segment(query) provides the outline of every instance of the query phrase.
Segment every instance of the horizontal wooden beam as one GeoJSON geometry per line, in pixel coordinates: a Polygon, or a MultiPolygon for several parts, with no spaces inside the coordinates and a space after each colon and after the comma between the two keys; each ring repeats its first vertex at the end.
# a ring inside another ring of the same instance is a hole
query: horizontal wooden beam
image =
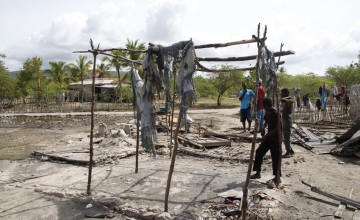
{"type": "Polygon", "coordinates": [[[226,47],[236,45],[246,44],[258,42],[257,41],[255,38],[251,38],[253,39],[237,41],[225,43],[217,43],[209,44],[199,45],[195,45],[194,48],[197,49],[209,48],[213,47],[215,48],[222,47],[226,47]]]}
{"type": "Polygon", "coordinates": [[[140,65],[142,65],[142,61],[140,60],[132,60],[122,56],[118,56],[103,52],[99,52],[99,54],[100,54],[116,58],[118,58],[126,62],[134,63],[140,65]]]}
{"type": "MultiPolygon", "coordinates": [[[[198,62],[197,63],[197,64],[200,69],[196,69],[196,71],[211,72],[221,72],[238,71],[248,71],[256,69],[256,66],[243,68],[226,69],[214,69],[208,68],[204,66],[198,62]]],[[[282,65],[286,62],[285,61],[281,61],[276,63],[277,66],[282,65]]]]}
{"type": "MultiPolygon", "coordinates": [[[[252,56],[236,57],[221,58],[211,57],[206,57],[208,58],[201,57],[197,57],[197,60],[200,61],[215,61],[219,62],[228,61],[243,61],[256,60],[257,56],[258,55],[250,55],[252,56]]],[[[290,50],[288,51],[284,51],[274,52],[273,55],[275,57],[290,55],[296,54],[295,53],[295,52],[290,50]]]]}

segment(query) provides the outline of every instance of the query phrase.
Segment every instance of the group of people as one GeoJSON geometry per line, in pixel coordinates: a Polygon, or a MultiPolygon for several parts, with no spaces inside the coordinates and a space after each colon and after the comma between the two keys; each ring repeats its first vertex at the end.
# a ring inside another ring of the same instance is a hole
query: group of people
{"type": "MultiPolygon", "coordinates": [[[[277,180],[280,180],[281,174],[281,167],[279,167],[281,141],[279,139],[278,112],[273,106],[273,101],[265,96],[265,91],[262,85],[262,81],[259,80],[257,91],[258,95],[256,103],[257,106],[258,130],[262,137],[261,142],[256,151],[253,169],[256,172],[249,178],[254,179],[261,178],[261,168],[264,155],[270,150],[272,161],[272,167],[275,178],[271,180],[278,184],[277,180]],[[265,131],[267,127],[267,132],[265,131]]],[[[293,109],[294,100],[290,95],[290,91],[286,88],[281,89],[281,121],[283,137],[283,141],[285,146],[286,152],[282,157],[285,158],[291,157],[295,154],[291,146],[291,142],[290,138],[291,134],[292,117],[291,116],[293,109]]],[[[243,81],[242,86],[243,89],[239,92],[240,108],[240,120],[243,126],[244,131],[246,131],[246,122],[248,122],[248,130],[251,131],[252,115],[251,105],[256,94],[252,90],[248,88],[247,84],[243,81]]]]}

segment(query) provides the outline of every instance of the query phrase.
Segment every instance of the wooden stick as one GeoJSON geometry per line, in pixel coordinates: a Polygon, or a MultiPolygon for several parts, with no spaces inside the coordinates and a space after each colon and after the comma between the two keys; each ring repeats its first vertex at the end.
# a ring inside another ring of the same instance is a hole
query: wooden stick
{"type": "Polygon", "coordinates": [[[197,157],[202,157],[206,158],[219,160],[224,161],[224,160],[237,162],[242,163],[248,163],[249,161],[249,159],[247,158],[236,158],[227,156],[213,155],[207,153],[201,152],[196,151],[184,148],[181,148],[177,150],[179,151],[177,152],[197,157]]]}
{"type": "MultiPolygon", "coordinates": [[[[148,51],[149,50],[136,50],[125,48],[111,48],[109,49],[101,49],[103,50],[97,49],[96,52],[98,52],[99,53],[111,51],[124,51],[133,52],[144,53],[148,51]]],[[[95,50],[91,49],[93,50],[81,51],[73,51],[73,53],[91,53],[95,52],[95,50]]]]}
{"type": "MultiPolygon", "coordinates": [[[[279,155],[278,167],[275,184],[278,186],[280,182],[281,167],[282,157],[282,136],[283,132],[282,125],[282,118],[281,120],[282,115],[280,112],[280,107],[278,93],[278,78],[276,74],[275,85],[276,98],[277,108],[277,113],[278,119],[277,121],[278,131],[279,155]]],[[[281,51],[282,51],[283,43],[281,43],[280,50],[281,51]]],[[[279,62],[280,60],[280,55],[278,60],[279,62]]],[[[278,68],[277,66],[276,70],[278,68]]]]}
{"type": "MultiPolygon", "coordinates": [[[[254,67],[239,68],[231,69],[214,69],[208,68],[204,66],[201,64],[200,63],[200,62],[196,60],[197,66],[201,69],[196,69],[196,71],[213,72],[221,72],[238,71],[248,71],[256,69],[256,66],[254,67]]],[[[286,62],[285,61],[281,61],[281,62],[276,63],[277,66],[282,65],[286,62]]]]}
{"type": "Polygon", "coordinates": [[[180,140],[188,143],[197,147],[201,148],[205,150],[206,148],[202,145],[190,140],[190,139],[187,138],[182,136],[178,136],[178,140],[180,140]]]}
{"type": "Polygon", "coordinates": [[[124,61],[127,62],[134,63],[140,65],[142,65],[142,61],[138,60],[132,60],[122,56],[117,56],[107,53],[103,52],[99,52],[99,54],[100,54],[112,57],[119,58],[119,59],[124,61]]]}
{"type": "Polygon", "coordinates": [[[303,184],[308,186],[311,187],[311,191],[312,191],[327,197],[341,202],[347,205],[350,205],[355,207],[359,209],[360,209],[360,202],[355,201],[348,198],[331,193],[326,192],[305,182],[306,181],[302,181],[303,184]]]}
{"type": "Polygon", "coordinates": [[[173,77],[174,81],[173,86],[173,91],[171,111],[170,131],[170,142],[169,147],[170,153],[170,157],[172,157],[172,151],[173,131],[174,113],[175,108],[176,84],[176,60],[174,60],[173,63],[173,77]]]}
{"type": "MultiPolygon", "coordinates": [[[[257,59],[257,55],[249,55],[251,56],[237,57],[219,58],[213,57],[209,57],[205,58],[201,57],[197,57],[197,60],[200,61],[236,61],[246,61],[253,60],[257,59]]],[[[290,50],[288,51],[284,51],[274,52],[273,55],[275,57],[282,56],[291,55],[295,54],[295,52],[290,50]]]]}
{"type": "Polygon", "coordinates": [[[48,154],[40,152],[35,151],[31,153],[33,154],[31,155],[36,156],[46,156],[50,159],[58,161],[63,161],[71,164],[88,165],[89,163],[89,161],[85,160],[79,160],[71,159],[64,157],[53,155],[48,154]]]}
{"type": "Polygon", "coordinates": [[[216,137],[228,139],[233,140],[240,140],[244,142],[252,142],[253,138],[252,137],[242,136],[238,134],[224,134],[216,132],[209,130],[207,130],[203,133],[205,136],[208,135],[216,137]]]}
{"type": "MultiPolygon", "coordinates": [[[[335,218],[341,219],[343,215],[343,213],[346,207],[346,204],[345,204],[341,202],[339,205],[337,210],[334,215],[335,218]]],[[[351,188],[348,195],[348,198],[351,199],[353,190],[353,188],[351,188]]]]}
{"type": "Polygon", "coordinates": [[[136,113],[137,113],[136,122],[136,130],[137,128],[136,133],[136,162],[135,173],[138,173],[139,154],[139,150],[140,134],[140,119],[141,115],[138,107],[136,113]]]}
{"type": "Polygon", "coordinates": [[[167,212],[168,212],[168,204],[170,188],[172,176],[174,169],[176,157],[178,146],[178,135],[180,127],[182,115],[182,111],[180,109],[179,113],[176,130],[175,129],[174,140],[175,142],[172,154],[170,167],[168,177],[166,188],[165,197],[164,211],[167,212]]]}
{"type": "Polygon", "coordinates": [[[197,49],[209,48],[213,47],[215,48],[222,47],[226,47],[235,45],[246,44],[253,43],[257,42],[257,40],[253,38],[252,39],[246,40],[237,41],[225,43],[217,43],[209,44],[199,45],[195,45],[194,48],[197,49]]]}
{"type": "Polygon", "coordinates": [[[90,43],[91,47],[94,52],[92,53],[93,55],[93,65],[92,84],[92,95],[91,114],[91,120],[90,139],[90,152],[89,165],[88,176],[87,191],[87,195],[91,195],[91,182],[92,175],[93,155],[93,143],[94,123],[94,116],[95,96],[95,88],[96,68],[96,58],[98,54],[97,50],[99,49],[99,44],[96,50],[95,48],[94,48],[92,39],[90,39],[90,43]]]}
{"type": "MultiPolygon", "coordinates": [[[[242,220],[246,220],[247,216],[247,212],[248,188],[250,182],[250,178],[252,169],[253,161],[255,150],[255,144],[256,136],[257,132],[254,132],[254,138],[253,138],[251,150],[250,155],[250,161],[249,159],[247,174],[244,186],[243,187],[243,198],[241,202],[242,218],[242,220]]],[[[261,47],[260,42],[257,42],[258,51],[256,67],[257,81],[258,84],[259,66],[259,61],[261,54],[261,47]]],[[[259,39],[260,33],[260,24],[259,22],[257,33],[259,39]]],[[[258,93],[257,95],[257,91],[255,91],[255,97],[257,100],[258,93]]],[[[256,121],[254,122],[257,122],[257,118],[256,121]]]]}

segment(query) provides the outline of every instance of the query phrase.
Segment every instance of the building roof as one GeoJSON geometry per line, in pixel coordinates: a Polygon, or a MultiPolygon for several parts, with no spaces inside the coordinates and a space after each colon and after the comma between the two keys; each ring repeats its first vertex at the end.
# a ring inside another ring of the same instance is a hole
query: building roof
{"type": "MultiPolygon", "coordinates": [[[[118,79],[116,78],[96,78],[95,81],[95,85],[99,85],[116,84],[117,86],[118,82],[118,79]]],[[[83,85],[92,85],[92,79],[84,79],[83,81],[83,85]]],[[[69,85],[71,86],[80,85],[82,84],[81,81],[77,81],[79,82],[70,83],[69,85]]]]}

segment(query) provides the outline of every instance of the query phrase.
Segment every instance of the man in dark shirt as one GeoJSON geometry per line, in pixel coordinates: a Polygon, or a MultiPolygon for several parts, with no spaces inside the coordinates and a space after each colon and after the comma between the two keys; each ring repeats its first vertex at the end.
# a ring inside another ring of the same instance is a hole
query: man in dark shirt
{"type": "MultiPolygon", "coordinates": [[[[276,176],[278,175],[278,169],[282,170],[279,166],[280,153],[279,150],[278,122],[278,116],[277,111],[273,108],[271,99],[266,98],[262,101],[266,112],[265,115],[265,125],[268,129],[268,131],[265,135],[265,129],[263,129],[261,133],[262,137],[261,143],[259,147],[257,148],[255,156],[255,160],[253,170],[257,172],[255,174],[251,175],[250,179],[257,179],[261,178],[261,167],[265,154],[270,150],[272,160],[272,164],[273,174],[275,177],[272,181],[276,182],[276,176]]],[[[281,177],[281,170],[279,173],[281,177]]]]}

